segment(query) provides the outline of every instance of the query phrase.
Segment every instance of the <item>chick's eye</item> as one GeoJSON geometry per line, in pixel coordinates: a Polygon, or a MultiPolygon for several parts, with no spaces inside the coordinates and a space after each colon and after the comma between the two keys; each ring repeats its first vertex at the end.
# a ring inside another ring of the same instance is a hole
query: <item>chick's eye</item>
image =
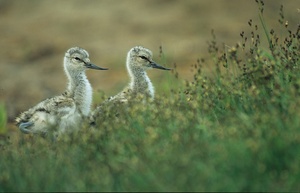
{"type": "Polygon", "coordinates": [[[148,58],[144,56],[138,56],[141,58],[148,61],[148,58]]]}
{"type": "Polygon", "coordinates": [[[77,57],[73,58],[78,61],[81,61],[81,59],[77,57]]]}

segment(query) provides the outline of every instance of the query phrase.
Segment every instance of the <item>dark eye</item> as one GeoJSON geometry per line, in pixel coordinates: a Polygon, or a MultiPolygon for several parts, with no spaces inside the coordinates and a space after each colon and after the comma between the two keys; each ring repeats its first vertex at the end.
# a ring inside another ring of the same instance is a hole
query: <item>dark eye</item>
{"type": "Polygon", "coordinates": [[[78,61],[81,61],[81,59],[77,57],[73,58],[78,61]]]}
{"type": "Polygon", "coordinates": [[[138,56],[141,58],[148,61],[148,58],[144,56],[138,56]]]}

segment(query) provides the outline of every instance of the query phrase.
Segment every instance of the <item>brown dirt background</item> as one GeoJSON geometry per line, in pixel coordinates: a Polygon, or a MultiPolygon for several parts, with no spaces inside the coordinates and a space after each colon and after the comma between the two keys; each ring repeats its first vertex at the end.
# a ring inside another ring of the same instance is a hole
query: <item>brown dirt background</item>
{"type": "MultiPolygon", "coordinates": [[[[195,63],[197,59],[207,56],[207,41],[211,40],[211,30],[214,29],[218,41],[230,46],[241,40],[239,35],[241,31],[250,31],[247,22],[251,19],[260,26],[257,5],[254,0],[226,0],[124,0],[120,1],[98,0],[53,0],[49,1],[41,0],[0,0],[0,7],[0,59],[0,102],[4,102],[8,113],[8,121],[10,125],[18,114],[48,97],[57,95],[64,91],[66,84],[66,79],[62,66],[63,57],[66,50],[74,46],[84,47],[90,54],[91,61],[95,64],[104,67],[108,67],[110,71],[87,71],[88,77],[94,89],[103,91],[109,96],[115,94],[128,83],[128,79],[125,64],[126,53],[134,46],[142,45],[152,50],[155,59],[158,63],[162,61],[159,57],[159,46],[162,46],[166,58],[162,65],[171,68],[175,62],[182,79],[189,79],[193,76],[190,71],[190,66],[195,63]]],[[[291,26],[297,26],[300,16],[299,12],[300,4],[298,0],[265,0],[265,10],[264,14],[267,24],[275,29],[278,24],[280,4],[284,4],[285,16],[291,26]]],[[[159,87],[159,82],[164,82],[172,87],[172,80],[168,72],[152,70],[148,73],[155,87],[159,87]]]]}

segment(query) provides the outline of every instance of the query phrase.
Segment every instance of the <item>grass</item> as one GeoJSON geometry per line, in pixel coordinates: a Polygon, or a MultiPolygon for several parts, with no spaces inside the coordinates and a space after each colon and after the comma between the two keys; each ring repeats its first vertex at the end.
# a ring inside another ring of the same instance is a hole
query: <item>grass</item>
{"type": "Polygon", "coordinates": [[[3,134],[5,134],[7,131],[6,126],[7,116],[4,104],[2,103],[0,103],[0,135],[3,134]]]}
{"type": "MultiPolygon", "coordinates": [[[[242,42],[230,47],[219,46],[214,37],[209,44],[210,58],[197,60],[193,66],[194,81],[181,81],[176,89],[170,85],[165,94],[157,93],[155,101],[146,105],[131,103],[125,106],[109,106],[100,118],[96,127],[83,127],[80,131],[53,143],[46,139],[33,136],[23,136],[17,141],[11,140],[8,136],[1,140],[0,153],[0,192],[17,191],[298,191],[300,187],[300,137],[299,122],[300,110],[296,107],[300,105],[299,43],[300,27],[294,30],[282,23],[283,33],[278,35],[273,31],[268,32],[263,17],[263,2],[259,1],[262,32],[259,26],[249,21],[251,31],[249,38],[241,31],[242,42]],[[204,74],[204,66],[214,64],[213,75],[204,74]],[[268,48],[264,48],[260,43],[263,38],[267,38],[268,48]]],[[[175,68],[172,72],[175,79],[179,76],[175,68]]],[[[97,100],[102,100],[104,95],[100,93],[97,100]]]]}

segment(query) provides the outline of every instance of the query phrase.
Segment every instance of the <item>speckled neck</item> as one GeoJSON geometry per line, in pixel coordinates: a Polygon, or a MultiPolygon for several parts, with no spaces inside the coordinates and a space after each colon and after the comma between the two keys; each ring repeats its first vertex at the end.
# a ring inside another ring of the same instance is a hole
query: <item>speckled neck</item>
{"type": "Polygon", "coordinates": [[[131,90],[136,93],[147,94],[149,94],[153,99],[154,95],[154,89],[152,84],[148,76],[147,75],[146,71],[141,68],[137,67],[131,67],[127,69],[131,78],[130,86],[129,84],[131,90]]]}
{"type": "Polygon", "coordinates": [[[92,100],[92,88],[86,76],[84,71],[78,72],[70,72],[66,70],[66,73],[69,81],[68,83],[67,92],[69,96],[70,97],[74,99],[77,106],[77,108],[83,115],[87,116],[89,113],[92,100]]]}

